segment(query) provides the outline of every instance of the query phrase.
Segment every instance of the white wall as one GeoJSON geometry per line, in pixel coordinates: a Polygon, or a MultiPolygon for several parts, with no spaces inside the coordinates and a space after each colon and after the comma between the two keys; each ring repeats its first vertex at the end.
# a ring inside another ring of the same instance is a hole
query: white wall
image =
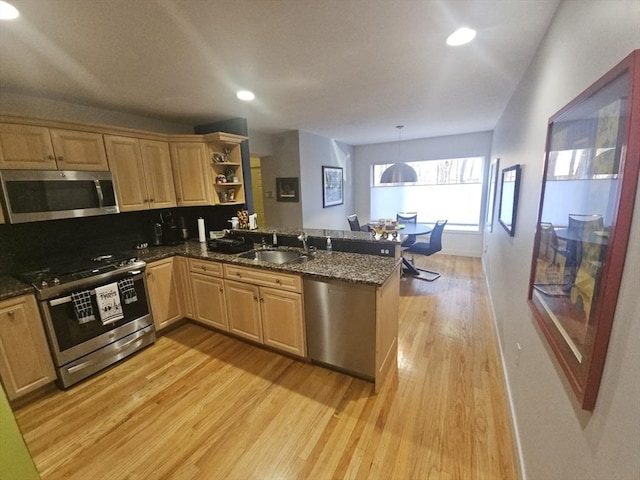
{"type": "Polygon", "coordinates": [[[499,227],[485,233],[486,254],[483,259],[492,298],[521,447],[525,478],[536,480],[619,479],[640,479],[640,300],[637,289],[640,282],[640,195],[636,198],[634,219],[608,354],[597,403],[593,413],[584,412],[579,407],[542,335],[538,330],[526,302],[535,225],[537,218],[547,122],[552,115],[636,48],[640,47],[640,3],[636,0],[563,1],[535,58],[509,103],[494,132],[492,156],[501,158],[501,168],[512,163],[523,163],[523,171],[516,236],[511,238],[499,227]],[[516,341],[523,347],[517,362],[516,341]]]}
{"type": "Polygon", "coordinates": [[[304,199],[304,193],[301,189],[299,202],[278,202],[276,192],[276,177],[300,177],[300,160],[299,131],[292,131],[272,136],[273,156],[261,158],[263,189],[265,194],[264,203],[265,215],[269,223],[266,227],[281,227],[302,228],[302,203],[304,199]]]}
{"type": "MultiPolygon", "coordinates": [[[[486,158],[485,178],[487,174],[491,151],[492,132],[478,132],[476,133],[402,141],[400,150],[403,162],[482,156],[486,158]]],[[[387,163],[398,158],[398,142],[393,142],[379,144],[356,146],[354,150],[355,159],[354,184],[355,211],[362,223],[370,221],[371,209],[371,165],[379,163],[387,163]]],[[[458,232],[448,232],[446,228],[443,237],[443,253],[452,255],[481,256],[483,243],[482,233],[458,232]]],[[[481,208],[481,218],[484,219],[484,208],[481,208]]]]}
{"type": "Polygon", "coordinates": [[[337,141],[306,132],[300,131],[300,168],[303,202],[302,206],[303,226],[308,228],[344,230],[350,229],[346,217],[354,212],[353,191],[353,147],[337,141]],[[322,172],[322,166],[343,167],[344,195],[344,204],[323,208],[322,172]]]}
{"type": "Polygon", "coordinates": [[[43,118],[41,119],[97,124],[142,130],[159,133],[186,134],[194,134],[193,126],[179,123],[174,123],[146,117],[93,107],[42,98],[10,93],[0,93],[0,113],[28,117],[43,118]]]}

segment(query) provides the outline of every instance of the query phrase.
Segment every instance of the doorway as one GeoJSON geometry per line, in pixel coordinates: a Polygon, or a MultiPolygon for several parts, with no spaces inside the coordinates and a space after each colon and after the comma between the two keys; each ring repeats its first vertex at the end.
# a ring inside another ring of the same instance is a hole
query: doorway
{"type": "Polygon", "coordinates": [[[265,216],[263,190],[261,163],[261,158],[256,156],[251,156],[250,160],[252,188],[254,207],[254,211],[257,215],[258,220],[258,224],[261,228],[269,224],[265,216]]]}

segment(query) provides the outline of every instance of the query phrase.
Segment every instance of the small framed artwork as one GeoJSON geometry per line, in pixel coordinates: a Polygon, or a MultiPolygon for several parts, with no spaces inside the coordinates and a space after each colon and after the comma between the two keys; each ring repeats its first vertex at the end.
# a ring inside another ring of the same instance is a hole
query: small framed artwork
{"type": "Polygon", "coordinates": [[[515,234],[515,226],[516,222],[521,171],[521,166],[517,164],[502,170],[502,176],[499,213],[498,221],[512,238],[515,234]]]}
{"type": "Polygon", "coordinates": [[[323,196],[323,208],[339,205],[344,203],[343,194],[343,168],[339,167],[322,166],[323,196]]]}
{"type": "Polygon", "coordinates": [[[299,181],[298,177],[276,177],[276,190],[277,194],[276,198],[278,202],[299,202],[299,181]]]}
{"type": "Polygon", "coordinates": [[[496,191],[499,168],[500,159],[496,158],[495,160],[491,162],[490,166],[488,182],[488,195],[486,221],[486,227],[490,233],[493,231],[493,220],[494,216],[496,191]]]}

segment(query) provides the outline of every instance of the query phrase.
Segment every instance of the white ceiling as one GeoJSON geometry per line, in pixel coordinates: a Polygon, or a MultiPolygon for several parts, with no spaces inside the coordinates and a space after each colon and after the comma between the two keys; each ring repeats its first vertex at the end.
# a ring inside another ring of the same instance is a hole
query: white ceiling
{"type": "Polygon", "coordinates": [[[298,129],[357,145],[398,140],[396,125],[403,124],[402,140],[492,129],[536,51],[560,0],[54,0],[10,0],[22,13],[18,19],[0,24],[0,89],[5,92],[33,95],[194,125],[235,117],[248,118],[249,129],[269,133],[298,129]],[[479,31],[474,43],[454,49],[445,45],[447,35],[463,24],[479,31]],[[258,98],[250,104],[236,100],[235,91],[242,88],[254,91],[258,98]]]}

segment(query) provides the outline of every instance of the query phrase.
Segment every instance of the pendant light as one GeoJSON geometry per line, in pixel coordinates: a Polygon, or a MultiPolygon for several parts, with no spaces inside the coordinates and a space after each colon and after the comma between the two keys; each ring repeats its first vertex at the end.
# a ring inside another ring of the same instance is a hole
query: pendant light
{"type": "Polygon", "coordinates": [[[383,173],[380,180],[380,183],[404,183],[417,182],[417,174],[413,168],[407,164],[400,162],[400,158],[401,131],[404,125],[399,125],[395,127],[398,129],[398,161],[387,168],[383,173]]]}

